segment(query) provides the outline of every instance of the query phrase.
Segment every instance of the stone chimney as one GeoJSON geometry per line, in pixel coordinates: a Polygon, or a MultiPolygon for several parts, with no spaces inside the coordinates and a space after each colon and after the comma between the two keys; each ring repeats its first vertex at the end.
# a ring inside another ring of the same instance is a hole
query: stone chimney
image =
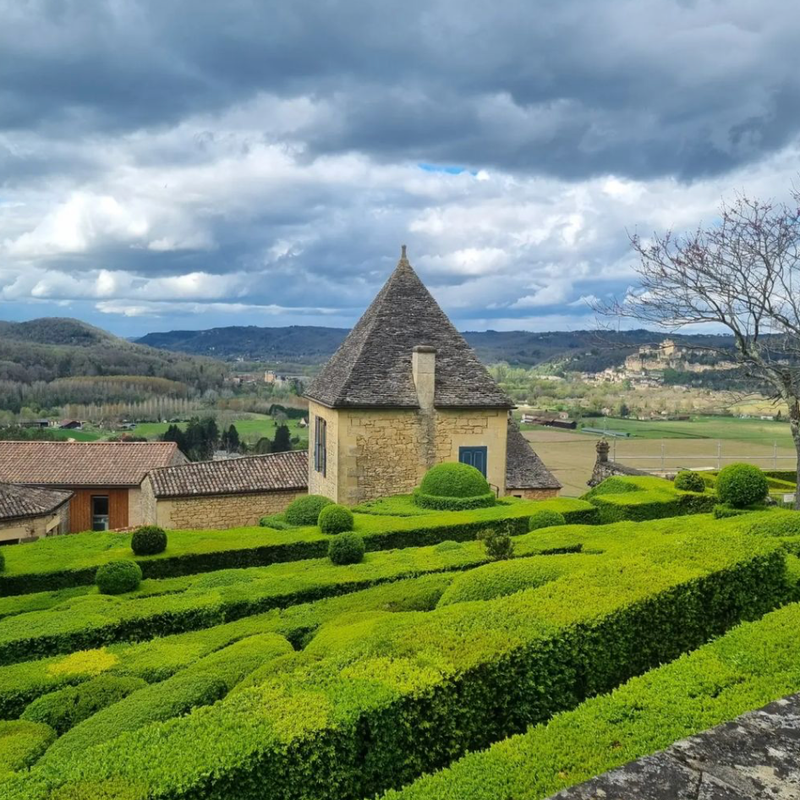
{"type": "Polygon", "coordinates": [[[602,439],[597,442],[596,446],[597,458],[597,463],[608,463],[609,447],[610,449],[609,443],[604,439],[602,439]]]}
{"type": "Polygon", "coordinates": [[[412,374],[421,409],[425,411],[433,410],[435,387],[435,371],[436,349],[429,345],[418,345],[413,348],[412,355],[412,374]]]}

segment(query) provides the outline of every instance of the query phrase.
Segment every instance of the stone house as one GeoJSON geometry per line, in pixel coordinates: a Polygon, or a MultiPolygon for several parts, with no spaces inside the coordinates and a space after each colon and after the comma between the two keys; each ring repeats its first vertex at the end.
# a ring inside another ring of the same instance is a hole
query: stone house
{"type": "Polygon", "coordinates": [[[549,497],[557,495],[561,485],[545,468],[522,435],[510,425],[511,402],[460,335],[411,267],[404,247],[397,267],[365,313],[306,391],[309,407],[308,491],[350,505],[380,496],[412,492],[428,468],[443,461],[460,461],[480,468],[496,493],[549,497]]]}
{"type": "Polygon", "coordinates": [[[186,462],[185,457],[174,442],[85,442],[41,441],[0,441],[0,481],[52,489],[65,489],[72,493],[69,510],[69,532],[92,530],[120,529],[140,525],[143,521],[141,485],[147,473],[154,468],[186,462]]]}
{"type": "Polygon", "coordinates": [[[306,492],[308,473],[307,463],[308,457],[305,451],[286,452],[217,461],[196,462],[158,468],[149,472],[142,485],[142,501],[144,522],[167,528],[177,529],[242,527],[257,525],[261,517],[283,511],[290,502],[306,492]]]}
{"type": "Polygon", "coordinates": [[[0,544],[16,543],[67,532],[69,528],[69,505],[73,492],[24,486],[14,484],[0,483],[0,544]]]}

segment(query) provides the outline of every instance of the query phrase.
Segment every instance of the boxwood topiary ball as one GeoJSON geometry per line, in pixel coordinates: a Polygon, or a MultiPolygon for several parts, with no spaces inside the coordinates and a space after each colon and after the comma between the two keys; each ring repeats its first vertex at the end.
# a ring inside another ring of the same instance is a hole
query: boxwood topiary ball
{"type": "Polygon", "coordinates": [[[490,493],[491,489],[486,479],[478,469],[466,464],[455,462],[446,462],[432,467],[425,475],[420,485],[419,490],[422,494],[443,497],[464,498],[479,497],[490,493]]]}
{"type": "Polygon", "coordinates": [[[358,534],[352,531],[347,531],[337,536],[331,540],[328,551],[329,558],[334,564],[341,565],[358,563],[362,561],[365,551],[365,545],[362,537],[358,534]]]}
{"type": "Polygon", "coordinates": [[[327,534],[339,534],[344,532],[353,530],[354,524],[354,517],[352,512],[346,506],[331,503],[323,507],[319,514],[318,522],[321,532],[327,534]]]}
{"type": "Polygon", "coordinates": [[[138,564],[131,560],[115,560],[102,565],[97,569],[95,583],[102,594],[114,595],[129,592],[138,588],[142,579],[142,571],[138,564]]]}
{"type": "Polygon", "coordinates": [[[717,495],[721,502],[735,508],[743,508],[762,501],[767,497],[769,489],[767,478],[758,467],[747,464],[732,464],[723,468],[717,476],[716,485],[717,495]]]}
{"type": "Polygon", "coordinates": [[[543,509],[534,513],[529,520],[528,531],[555,526],[566,525],[566,520],[563,514],[555,511],[543,509]]]}
{"type": "Polygon", "coordinates": [[[706,484],[702,476],[698,473],[689,470],[685,470],[678,473],[674,481],[674,487],[679,490],[704,493],[706,484]]]}
{"type": "Polygon", "coordinates": [[[167,543],[167,533],[160,527],[152,525],[138,527],[132,534],[131,545],[133,552],[137,555],[152,555],[160,553],[166,549],[167,543]]]}
{"type": "Polygon", "coordinates": [[[285,512],[285,519],[288,524],[298,526],[317,525],[320,512],[325,506],[333,503],[329,498],[319,495],[312,494],[298,498],[291,503],[287,508],[285,512]]]}

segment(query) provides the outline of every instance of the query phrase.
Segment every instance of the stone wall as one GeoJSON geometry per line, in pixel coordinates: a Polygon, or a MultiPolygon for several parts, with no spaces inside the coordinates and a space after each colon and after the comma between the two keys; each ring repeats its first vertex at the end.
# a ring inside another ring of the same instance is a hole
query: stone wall
{"type": "Polygon", "coordinates": [[[153,525],[158,524],[157,519],[157,502],[155,497],[150,479],[148,474],[145,478],[140,487],[139,504],[140,508],[141,524],[146,525],[153,525]]]}
{"type": "Polygon", "coordinates": [[[413,409],[329,409],[310,402],[309,493],[326,495],[337,502],[352,505],[378,497],[411,492],[418,486],[426,470],[435,463],[458,460],[460,446],[487,446],[487,478],[499,495],[505,494],[507,415],[506,410],[434,410],[432,416],[413,409]],[[314,469],[314,416],[327,420],[327,471],[324,477],[314,469]]]}
{"type": "Polygon", "coordinates": [[[258,525],[259,519],[263,516],[283,512],[290,502],[306,492],[291,490],[245,494],[156,499],[155,524],[168,529],[223,529],[258,525]]]}
{"type": "Polygon", "coordinates": [[[7,521],[0,521],[0,542],[33,540],[39,538],[67,533],[69,529],[69,501],[52,513],[38,517],[7,521]]]}
{"type": "Polygon", "coordinates": [[[528,500],[542,500],[554,498],[558,496],[560,490],[556,489],[521,489],[507,488],[507,495],[528,500]]]}

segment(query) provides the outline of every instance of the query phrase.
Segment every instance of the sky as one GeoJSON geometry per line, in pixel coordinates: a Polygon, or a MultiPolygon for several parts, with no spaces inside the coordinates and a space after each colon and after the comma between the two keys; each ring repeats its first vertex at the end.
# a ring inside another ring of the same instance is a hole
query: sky
{"type": "Polygon", "coordinates": [[[800,173],[800,18],[793,0],[512,0],[501,3],[470,0],[291,0],[227,0],[223,3],[173,0],[0,0],[0,320],[70,315],[128,337],[155,331],[237,325],[352,325],[385,281],[405,244],[412,264],[460,330],[563,330],[595,327],[592,299],[620,296],[637,283],[629,236],[713,224],[720,201],[739,193],[786,200],[800,173]]]}

